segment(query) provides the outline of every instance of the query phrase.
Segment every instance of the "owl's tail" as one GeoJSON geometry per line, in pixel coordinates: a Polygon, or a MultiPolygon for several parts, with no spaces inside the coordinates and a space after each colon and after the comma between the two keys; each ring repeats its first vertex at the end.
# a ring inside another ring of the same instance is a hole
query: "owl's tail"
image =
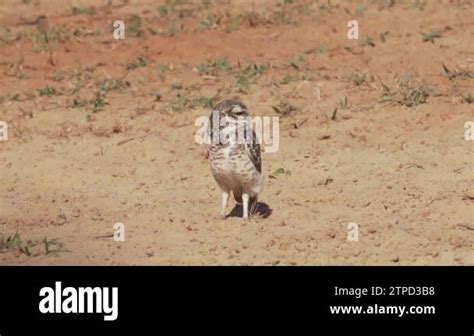
{"type": "Polygon", "coordinates": [[[234,197],[237,203],[242,203],[242,189],[240,188],[236,189],[234,189],[233,192],[234,197]]]}

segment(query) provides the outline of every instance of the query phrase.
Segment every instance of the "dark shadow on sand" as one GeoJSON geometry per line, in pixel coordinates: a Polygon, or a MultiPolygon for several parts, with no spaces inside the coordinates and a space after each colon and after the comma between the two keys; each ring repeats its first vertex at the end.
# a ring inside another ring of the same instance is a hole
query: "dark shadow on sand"
{"type": "MultiPolygon", "coordinates": [[[[269,205],[263,202],[257,202],[256,206],[251,216],[258,216],[263,218],[267,218],[268,217],[272,214],[273,210],[269,207],[269,205]]],[[[231,217],[242,217],[243,215],[243,208],[242,204],[238,203],[237,203],[232,210],[226,217],[226,218],[231,217]]]]}

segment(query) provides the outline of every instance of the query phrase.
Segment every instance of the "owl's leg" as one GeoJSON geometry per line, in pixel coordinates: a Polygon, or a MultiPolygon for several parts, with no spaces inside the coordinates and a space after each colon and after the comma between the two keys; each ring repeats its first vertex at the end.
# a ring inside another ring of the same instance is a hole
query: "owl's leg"
{"type": "Polygon", "coordinates": [[[248,219],[248,211],[249,199],[249,195],[247,193],[243,193],[242,196],[243,214],[243,219],[248,219]]]}
{"type": "Polygon", "coordinates": [[[226,216],[226,210],[229,197],[229,192],[227,191],[222,191],[222,200],[221,215],[224,220],[226,216]]]}

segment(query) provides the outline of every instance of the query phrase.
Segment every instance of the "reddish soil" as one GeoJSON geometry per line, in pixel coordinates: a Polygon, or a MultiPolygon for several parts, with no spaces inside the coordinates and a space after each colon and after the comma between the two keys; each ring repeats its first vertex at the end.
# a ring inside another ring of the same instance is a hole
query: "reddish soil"
{"type": "Polygon", "coordinates": [[[474,265],[474,197],[473,142],[464,140],[464,123],[474,120],[474,7],[473,1],[377,1],[359,2],[337,1],[148,1],[27,1],[7,0],[0,3],[0,119],[9,123],[9,140],[0,142],[0,264],[148,264],[192,264],[469,265],[474,265]],[[264,191],[259,199],[274,211],[266,218],[257,216],[246,222],[239,217],[219,218],[220,195],[201,146],[194,143],[195,118],[210,114],[210,106],[220,100],[237,96],[249,106],[253,116],[280,116],[280,150],[276,153],[263,153],[264,191]],[[113,39],[113,21],[124,20],[127,30],[125,40],[113,39]],[[359,40],[347,39],[347,21],[359,22],[359,40]],[[115,242],[112,237],[117,221],[125,225],[125,242],[115,242]],[[358,223],[359,241],[348,241],[348,223],[358,223]],[[37,18],[44,14],[49,26],[47,43],[37,18]]]}

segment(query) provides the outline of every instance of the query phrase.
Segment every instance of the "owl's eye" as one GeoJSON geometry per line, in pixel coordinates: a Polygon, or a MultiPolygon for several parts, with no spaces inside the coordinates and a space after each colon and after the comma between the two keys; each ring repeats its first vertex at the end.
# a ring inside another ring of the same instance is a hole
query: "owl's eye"
{"type": "Polygon", "coordinates": [[[242,115],[246,113],[245,109],[244,109],[240,106],[237,105],[232,108],[231,113],[237,115],[242,115]]]}

